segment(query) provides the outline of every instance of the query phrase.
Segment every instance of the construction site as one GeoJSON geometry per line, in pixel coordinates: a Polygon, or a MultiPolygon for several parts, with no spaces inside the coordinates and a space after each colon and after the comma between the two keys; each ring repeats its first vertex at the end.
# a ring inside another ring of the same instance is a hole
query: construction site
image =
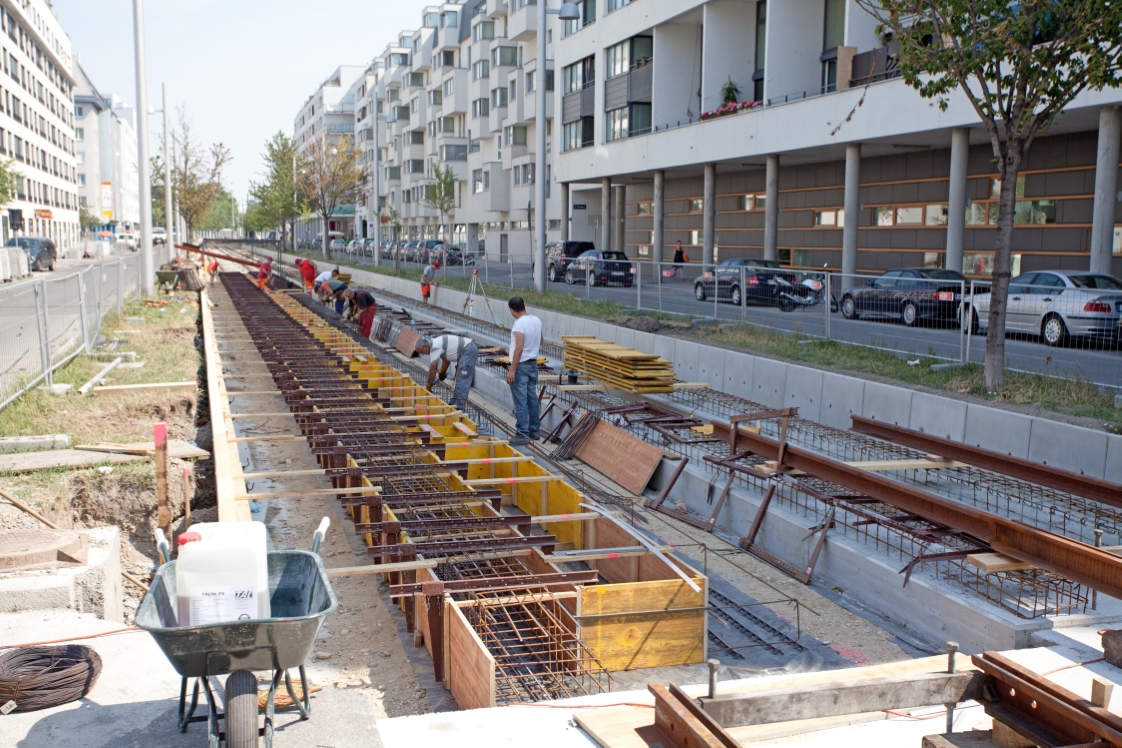
{"type": "MultiPolygon", "coordinates": [[[[1122,436],[542,310],[543,337],[538,360],[541,439],[518,444],[507,378],[511,341],[506,300],[441,288],[433,304],[422,303],[411,281],[354,270],[344,282],[373,293],[378,309],[369,335],[305,290],[292,255],[276,254],[264,288],[255,281],[262,251],[242,242],[177,247],[186,261],[218,260],[222,273],[197,293],[200,417],[209,425],[209,442],[194,447],[214,493],[204,521],[265,523],[271,549],[307,548],[316,522],[330,520],[317,555],[330,585],[316,594],[334,603],[300,669],[313,709],[280,707],[281,667],[268,690],[267,737],[281,745],[367,746],[510,745],[692,748],[749,745],[1032,746],[1122,745],[1122,718],[1110,698],[1122,677],[1122,530],[1122,436]],[[470,337],[481,351],[469,400],[453,404],[452,381],[428,386],[428,360],[416,354],[416,341],[450,333],[470,337]]],[[[204,741],[204,725],[176,730],[176,675],[163,658],[173,653],[154,633],[174,623],[174,601],[162,598],[154,549],[150,567],[132,566],[143,602],[63,606],[34,600],[68,568],[0,553],[1,649],[80,637],[100,654],[113,696],[100,700],[97,686],[78,704],[0,716],[0,745],[70,744],[74,730],[88,728],[89,745],[196,745],[204,741]],[[103,708],[145,727],[135,734],[96,713],[103,708]]],[[[171,544],[191,526],[189,499],[158,507],[171,544]]],[[[219,708],[230,687],[209,674],[195,682],[193,702],[219,708]]],[[[94,596],[129,598],[113,562],[102,562],[94,596]]],[[[245,641],[223,656],[248,663],[265,641],[245,641]]]]}

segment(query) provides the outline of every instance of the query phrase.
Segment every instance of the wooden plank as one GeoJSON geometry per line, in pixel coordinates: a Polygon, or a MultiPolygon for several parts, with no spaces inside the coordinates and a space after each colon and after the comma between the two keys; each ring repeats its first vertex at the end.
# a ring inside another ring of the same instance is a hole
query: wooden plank
{"type": "Polygon", "coordinates": [[[493,478],[486,478],[465,480],[464,483],[470,486],[490,486],[510,484],[545,483],[564,480],[563,476],[548,474],[545,475],[527,476],[493,478]]]}
{"type": "Polygon", "coordinates": [[[445,659],[449,687],[461,710],[495,707],[495,661],[458,606],[448,604],[445,613],[445,624],[448,640],[445,659]]]}
{"type": "MultiPolygon", "coordinates": [[[[140,442],[136,443],[115,444],[111,443],[98,443],[90,445],[78,445],[73,448],[77,450],[96,452],[124,454],[133,454],[149,456],[155,453],[154,442],[140,442]]],[[[210,453],[184,440],[172,439],[167,442],[168,457],[175,459],[189,459],[194,458],[205,459],[210,457],[210,453]]]]}
{"type": "MultiPolygon", "coordinates": [[[[987,573],[1028,570],[1038,568],[1032,564],[1022,561],[1007,555],[995,552],[971,554],[966,557],[966,562],[987,573]]],[[[1118,556],[1122,556],[1122,546],[1104,546],[1100,549],[1118,556]]]]}
{"type": "Polygon", "coordinates": [[[594,429],[575,454],[578,459],[638,496],[642,494],[662,459],[662,450],[603,420],[597,423],[594,429]]]}
{"type": "Polygon", "coordinates": [[[688,702],[681,701],[665,687],[658,683],[650,683],[648,688],[655,696],[655,726],[669,738],[669,745],[679,748],[736,748],[736,743],[723,734],[723,730],[716,735],[703,720],[693,713],[688,702]]]}
{"type": "Polygon", "coordinates": [[[418,559],[413,561],[381,564],[376,564],[352,567],[342,567],[326,569],[328,577],[338,577],[379,573],[380,574],[411,570],[434,568],[444,561],[443,560],[429,559],[418,559]]]}
{"type": "Polygon", "coordinates": [[[100,386],[93,388],[92,394],[100,396],[106,396],[124,394],[144,394],[153,393],[157,394],[170,393],[193,393],[197,391],[197,382],[184,382],[152,383],[143,384],[100,386]]]}
{"type": "Polygon", "coordinates": [[[562,591],[558,592],[551,592],[535,593],[473,600],[455,601],[455,605],[462,608],[475,606],[488,607],[511,605],[525,603],[551,601],[565,599],[575,599],[578,594],[574,591],[562,591]]]}
{"type": "MultiPolygon", "coordinates": [[[[601,549],[590,549],[586,551],[568,551],[547,555],[543,554],[543,558],[550,563],[565,563],[577,561],[599,561],[613,559],[622,559],[639,556],[644,556],[652,553],[648,548],[641,546],[627,547],[601,549]]],[[[669,553],[674,550],[671,546],[661,546],[659,547],[669,553]]]]}

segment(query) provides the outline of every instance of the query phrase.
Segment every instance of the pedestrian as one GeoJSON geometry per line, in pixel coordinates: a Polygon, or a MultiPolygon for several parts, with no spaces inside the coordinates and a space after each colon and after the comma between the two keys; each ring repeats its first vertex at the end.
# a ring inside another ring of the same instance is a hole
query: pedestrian
{"type": "Polygon", "coordinates": [[[421,292],[424,303],[429,304],[434,283],[435,271],[434,265],[439,263],[428,264],[422,272],[421,281],[421,292]]]}
{"type": "Polygon", "coordinates": [[[207,266],[207,270],[210,277],[210,282],[213,283],[216,279],[218,275],[219,269],[219,262],[215,259],[211,259],[210,263],[207,266]]]}
{"type": "Polygon", "coordinates": [[[265,289],[272,272],[271,259],[266,258],[259,267],[257,278],[259,288],[263,290],[265,289]]]}
{"type": "Polygon", "coordinates": [[[352,315],[357,316],[360,328],[360,334],[365,339],[369,339],[376,313],[376,301],[372,294],[364,289],[356,291],[348,288],[342,292],[342,297],[351,302],[352,306],[352,315]]]}
{"type": "Polygon", "coordinates": [[[305,290],[309,295],[313,295],[313,290],[317,273],[317,269],[315,264],[312,260],[304,258],[297,258],[295,262],[304,281],[305,290]]]}
{"type": "Polygon", "coordinates": [[[673,257],[673,266],[670,272],[669,278],[675,278],[683,264],[689,260],[683,248],[682,241],[678,240],[676,243],[675,250],[673,257]]]}
{"type": "Polygon", "coordinates": [[[511,330],[510,361],[507,377],[514,403],[516,422],[516,433],[510,444],[522,445],[539,438],[540,426],[539,403],[537,397],[538,372],[537,363],[542,337],[542,324],[539,318],[528,313],[523,298],[516,296],[508,300],[508,307],[515,320],[511,330]]]}
{"type": "Polygon", "coordinates": [[[449,334],[429,339],[424,337],[415,344],[415,350],[422,355],[428,355],[430,360],[427,379],[427,388],[431,391],[437,379],[445,382],[450,364],[456,364],[453,371],[456,383],[451,403],[453,407],[463,411],[468,401],[469,392],[473,382],[478,356],[478,347],[471,338],[449,334]]]}
{"type": "Polygon", "coordinates": [[[325,303],[330,299],[334,300],[335,310],[336,314],[342,315],[346,299],[343,298],[343,294],[348,288],[346,284],[336,279],[331,279],[324,282],[321,287],[321,298],[325,303]]]}

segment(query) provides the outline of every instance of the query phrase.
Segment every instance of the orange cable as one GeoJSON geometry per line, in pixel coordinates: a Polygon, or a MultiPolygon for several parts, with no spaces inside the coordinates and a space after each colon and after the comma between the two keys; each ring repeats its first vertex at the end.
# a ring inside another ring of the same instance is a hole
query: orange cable
{"type": "Polygon", "coordinates": [[[45,641],[16,644],[0,644],[0,649],[17,648],[43,645],[83,640],[124,633],[143,630],[136,626],[132,626],[101,633],[75,637],[69,637],[45,641]]]}

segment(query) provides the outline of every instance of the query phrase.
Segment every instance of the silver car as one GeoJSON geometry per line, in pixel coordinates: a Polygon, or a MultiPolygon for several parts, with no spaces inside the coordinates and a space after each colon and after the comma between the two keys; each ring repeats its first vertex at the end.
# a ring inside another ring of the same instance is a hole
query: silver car
{"type": "MultiPolygon", "coordinates": [[[[1069,337],[1088,337],[1117,340],[1122,316],[1122,282],[1111,276],[1091,273],[1048,270],[1023,273],[1010,281],[1006,317],[1006,331],[1038,335],[1050,346],[1062,345],[1069,337]]],[[[974,295],[972,310],[968,301],[966,306],[972,330],[984,333],[988,317],[990,293],[974,295]]]]}

